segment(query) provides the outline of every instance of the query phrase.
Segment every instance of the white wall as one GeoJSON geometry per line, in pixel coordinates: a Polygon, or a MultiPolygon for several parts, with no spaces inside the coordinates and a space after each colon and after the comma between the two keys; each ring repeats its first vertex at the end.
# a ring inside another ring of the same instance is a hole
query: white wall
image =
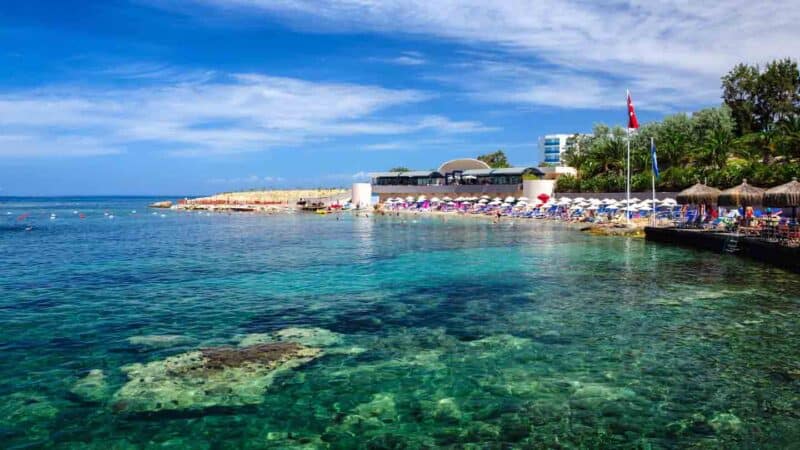
{"type": "Polygon", "coordinates": [[[538,197],[542,193],[546,194],[552,198],[555,186],[555,180],[523,180],[523,195],[532,201],[538,197]]]}
{"type": "Polygon", "coordinates": [[[368,208],[372,206],[372,187],[370,183],[355,183],[352,185],[351,200],[353,206],[362,209],[368,208]]]}

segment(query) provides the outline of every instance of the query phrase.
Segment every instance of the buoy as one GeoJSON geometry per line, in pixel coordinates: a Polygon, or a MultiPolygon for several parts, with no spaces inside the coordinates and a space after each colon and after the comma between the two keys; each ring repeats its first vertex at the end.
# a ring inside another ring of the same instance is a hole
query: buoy
{"type": "Polygon", "coordinates": [[[86,217],[86,215],[82,213],[80,213],[79,216],[80,219],[85,219],[86,217]]]}

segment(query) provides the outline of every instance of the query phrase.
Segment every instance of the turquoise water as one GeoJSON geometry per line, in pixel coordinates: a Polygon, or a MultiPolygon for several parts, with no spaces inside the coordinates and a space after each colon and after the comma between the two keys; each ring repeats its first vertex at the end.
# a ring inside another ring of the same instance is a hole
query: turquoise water
{"type": "Polygon", "coordinates": [[[3,448],[529,448],[789,448],[800,442],[800,280],[797,275],[741,259],[645,243],[638,239],[592,237],[541,221],[507,223],[433,218],[219,215],[146,210],[149,199],[103,198],[95,199],[4,199],[0,204],[0,437],[3,448]],[[301,343],[324,349],[322,355],[293,369],[280,370],[270,384],[245,401],[232,390],[215,391],[206,404],[167,406],[164,392],[151,399],[126,398],[123,388],[137,377],[123,370],[132,364],[156,362],[202,348],[232,347],[273,339],[285,328],[315,329],[318,337],[301,343]],[[25,211],[31,216],[23,222],[15,219],[25,211]]]}

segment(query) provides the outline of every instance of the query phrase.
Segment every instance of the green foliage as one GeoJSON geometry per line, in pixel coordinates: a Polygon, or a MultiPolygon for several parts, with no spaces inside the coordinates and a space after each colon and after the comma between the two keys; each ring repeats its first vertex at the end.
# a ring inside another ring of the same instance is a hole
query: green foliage
{"type": "Polygon", "coordinates": [[[409,172],[410,170],[410,169],[406,167],[401,166],[399,167],[395,167],[390,169],[389,171],[392,172],[409,172]]]}
{"type": "Polygon", "coordinates": [[[478,156],[477,159],[482,161],[489,165],[492,168],[506,168],[511,167],[503,150],[497,150],[495,152],[483,155],[478,156]]]}
{"type": "MultiPolygon", "coordinates": [[[[796,62],[787,59],[770,62],[763,71],[757,66],[738,65],[722,78],[723,103],[720,107],[703,109],[690,115],[676,114],[665,117],[661,122],[647,123],[630,136],[632,189],[638,191],[649,190],[651,183],[650,139],[656,142],[660,174],[656,186],[658,190],[672,191],[681,190],[703,179],[710,185],[725,189],[740,183],[745,177],[753,185],[769,187],[786,182],[800,175],[800,76],[796,62]]],[[[556,191],[613,192],[625,191],[627,141],[626,130],[596,123],[592,136],[582,137],[577,148],[566,151],[564,161],[578,170],[578,176],[558,178],[556,191]]]]}

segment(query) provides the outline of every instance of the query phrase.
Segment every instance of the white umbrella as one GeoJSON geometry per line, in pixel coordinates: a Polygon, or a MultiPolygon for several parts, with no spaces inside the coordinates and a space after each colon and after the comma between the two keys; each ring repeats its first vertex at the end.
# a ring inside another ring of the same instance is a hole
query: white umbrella
{"type": "Polygon", "coordinates": [[[461,202],[465,201],[465,198],[463,197],[459,197],[454,200],[457,202],[461,202]]]}
{"type": "Polygon", "coordinates": [[[450,201],[446,203],[448,206],[452,206],[456,204],[455,203],[451,201],[450,201]]]}
{"type": "Polygon", "coordinates": [[[412,202],[414,201],[414,197],[410,196],[408,196],[404,199],[408,202],[412,202]]]}
{"type": "Polygon", "coordinates": [[[574,205],[569,208],[571,210],[578,210],[582,209],[582,207],[578,205],[574,205]]]}
{"type": "Polygon", "coordinates": [[[487,200],[491,198],[487,195],[483,195],[479,198],[483,199],[487,199],[487,200]]]}
{"type": "Polygon", "coordinates": [[[448,202],[453,201],[451,200],[453,199],[448,196],[444,196],[442,200],[446,202],[448,202]]]}
{"type": "Polygon", "coordinates": [[[513,203],[515,200],[516,199],[512,196],[507,196],[505,200],[506,203],[513,203]]]}
{"type": "Polygon", "coordinates": [[[482,199],[484,198],[480,199],[478,203],[483,204],[485,204],[489,201],[486,199],[482,199]]]}
{"type": "Polygon", "coordinates": [[[560,197],[558,200],[559,203],[568,203],[572,201],[569,197],[560,197]]]}
{"type": "Polygon", "coordinates": [[[578,197],[573,200],[575,202],[581,202],[586,200],[582,197],[578,197]]]}
{"type": "Polygon", "coordinates": [[[529,198],[528,198],[524,196],[518,198],[518,201],[525,201],[525,202],[529,201],[529,198]]]}
{"type": "Polygon", "coordinates": [[[599,209],[599,207],[595,205],[589,207],[586,209],[594,211],[599,209]]]}
{"type": "Polygon", "coordinates": [[[502,199],[498,197],[496,197],[492,199],[493,201],[502,202],[502,199]]]}
{"type": "Polygon", "coordinates": [[[644,212],[652,211],[652,208],[648,206],[642,206],[644,207],[639,207],[639,211],[646,211],[644,212]]]}
{"type": "Polygon", "coordinates": [[[438,203],[442,201],[437,197],[433,197],[431,200],[432,203],[438,203]]]}
{"type": "Polygon", "coordinates": [[[623,211],[632,212],[638,211],[638,208],[637,208],[633,206],[629,206],[622,209],[623,211]]]}
{"type": "Polygon", "coordinates": [[[663,204],[668,205],[676,205],[677,203],[675,199],[671,198],[666,198],[660,202],[663,204]]]}

